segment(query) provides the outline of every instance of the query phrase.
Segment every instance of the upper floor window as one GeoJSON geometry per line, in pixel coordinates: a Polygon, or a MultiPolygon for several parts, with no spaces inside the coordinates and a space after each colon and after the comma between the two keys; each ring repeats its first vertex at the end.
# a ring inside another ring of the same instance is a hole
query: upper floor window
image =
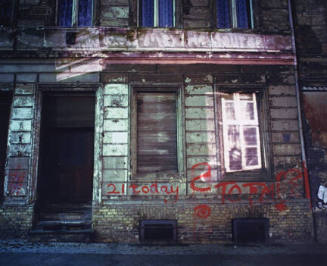
{"type": "Polygon", "coordinates": [[[144,27],[175,27],[175,0],[142,0],[138,3],[140,3],[140,25],[144,27]]]}
{"type": "Polygon", "coordinates": [[[13,15],[13,9],[14,11],[13,5],[15,1],[9,0],[0,0],[0,25],[2,25],[7,26],[11,24],[13,15]]]}
{"type": "Polygon", "coordinates": [[[244,29],[253,28],[252,5],[252,0],[216,0],[216,12],[217,28],[237,28],[244,29]]]}
{"type": "Polygon", "coordinates": [[[66,27],[83,26],[91,26],[92,24],[93,4],[93,0],[58,0],[57,15],[58,13],[58,26],[66,27]]]}

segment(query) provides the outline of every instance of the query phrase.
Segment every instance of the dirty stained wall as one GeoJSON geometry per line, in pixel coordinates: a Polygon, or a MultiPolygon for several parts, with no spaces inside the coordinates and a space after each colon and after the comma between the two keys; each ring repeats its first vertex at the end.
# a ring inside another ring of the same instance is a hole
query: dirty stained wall
{"type": "Polygon", "coordinates": [[[0,88],[5,89],[9,83],[14,96],[10,119],[4,200],[0,211],[2,234],[6,235],[13,230],[25,236],[37,221],[37,192],[42,96],[43,91],[78,91],[95,90],[96,102],[92,215],[92,227],[97,241],[119,241],[135,243],[139,241],[139,221],[146,219],[168,219],[177,220],[178,243],[213,243],[232,240],[231,219],[245,217],[270,218],[269,238],[273,241],[289,240],[310,240],[312,235],[312,221],[311,212],[305,189],[305,170],[302,166],[293,62],[295,57],[292,51],[287,1],[253,1],[254,28],[245,30],[237,29],[217,30],[213,10],[214,1],[177,1],[176,29],[146,29],[138,27],[137,2],[124,0],[110,1],[95,1],[93,27],[79,28],[61,28],[55,26],[55,1],[25,1],[18,6],[15,24],[11,27],[0,27],[0,88]],[[134,138],[131,126],[133,122],[132,101],[134,89],[143,87],[158,90],[166,87],[178,90],[177,134],[178,172],[174,177],[154,174],[148,178],[134,178],[131,171],[133,166],[134,138]],[[218,98],[220,89],[245,91],[253,89],[261,95],[260,123],[264,169],[260,171],[241,173],[225,178],[222,151],[221,123],[218,118],[220,105],[218,98]]]}

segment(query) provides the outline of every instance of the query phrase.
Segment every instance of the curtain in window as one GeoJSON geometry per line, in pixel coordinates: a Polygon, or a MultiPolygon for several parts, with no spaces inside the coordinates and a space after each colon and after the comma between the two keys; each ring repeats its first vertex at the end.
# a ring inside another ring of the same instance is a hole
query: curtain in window
{"type": "Polygon", "coordinates": [[[159,27],[173,27],[173,0],[159,0],[159,27]]]}
{"type": "Polygon", "coordinates": [[[79,0],[78,13],[78,26],[91,26],[92,24],[92,0],[79,0]]]}
{"type": "Polygon", "coordinates": [[[0,25],[9,25],[11,20],[12,6],[12,2],[9,0],[0,0],[0,25]]]}
{"type": "Polygon", "coordinates": [[[147,27],[153,27],[154,25],[154,1],[152,0],[142,0],[142,26],[147,27]]]}
{"type": "Polygon", "coordinates": [[[71,27],[72,25],[72,8],[73,0],[59,0],[58,3],[58,25],[60,26],[67,27],[71,27]]]}
{"type": "Polygon", "coordinates": [[[249,28],[248,15],[248,9],[247,0],[236,0],[237,18],[237,27],[240,28],[245,28],[243,29],[249,28]]]}
{"type": "Polygon", "coordinates": [[[216,0],[217,21],[218,28],[231,28],[230,8],[230,1],[228,0],[216,0]]]}

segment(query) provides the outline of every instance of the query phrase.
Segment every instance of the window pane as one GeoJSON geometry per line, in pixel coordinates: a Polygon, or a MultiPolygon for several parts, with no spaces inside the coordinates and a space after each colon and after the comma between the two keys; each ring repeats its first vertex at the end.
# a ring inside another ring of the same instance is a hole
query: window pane
{"type": "Polygon", "coordinates": [[[245,144],[248,145],[257,145],[258,141],[257,140],[257,132],[256,127],[246,127],[248,128],[244,128],[243,132],[244,136],[245,144]]]}
{"type": "Polygon", "coordinates": [[[236,0],[237,18],[237,26],[238,28],[242,28],[246,29],[249,28],[248,13],[248,1],[246,0],[236,0]]]}
{"type": "Polygon", "coordinates": [[[159,0],[159,27],[173,27],[173,0],[159,0]]]}
{"type": "Polygon", "coordinates": [[[0,0],[0,25],[10,25],[12,9],[12,1],[8,0],[0,0]]]}
{"type": "Polygon", "coordinates": [[[142,18],[141,24],[145,27],[153,27],[154,25],[154,0],[142,0],[141,10],[142,18]]]}
{"type": "Polygon", "coordinates": [[[218,28],[231,28],[230,9],[229,0],[216,0],[216,6],[217,18],[217,22],[218,28]]]}
{"type": "Polygon", "coordinates": [[[235,115],[234,102],[225,102],[225,109],[226,115],[226,119],[231,120],[235,120],[235,115]]]}
{"type": "Polygon", "coordinates": [[[239,147],[240,145],[240,135],[239,126],[231,125],[229,126],[228,127],[228,138],[229,146],[232,147],[239,147]]]}
{"type": "Polygon", "coordinates": [[[244,120],[253,120],[255,119],[254,110],[254,103],[252,102],[241,102],[241,109],[242,115],[244,120]]]}
{"type": "Polygon", "coordinates": [[[79,0],[79,6],[78,11],[79,15],[78,16],[78,25],[81,26],[91,26],[92,24],[92,0],[79,0]]]}
{"type": "Polygon", "coordinates": [[[228,157],[229,155],[229,166],[230,170],[241,170],[242,168],[242,159],[240,145],[240,135],[239,126],[234,126],[234,125],[228,127],[228,136],[229,152],[228,157]]]}
{"type": "Polygon", "coordinates": [[[71,27],[72,25],[72,6],[73,0],[59,0],[58,5],[58,25],[60,26],[67,27],[71,27]]]}
{"type": "Polygon", "coordinates": [[[258,159],[258,149],[254,147],[250,147],[252,148],[246,148],[246,155],[245,153],[246,161],[246,166],[257,166],[259,164],[258,159]]]}

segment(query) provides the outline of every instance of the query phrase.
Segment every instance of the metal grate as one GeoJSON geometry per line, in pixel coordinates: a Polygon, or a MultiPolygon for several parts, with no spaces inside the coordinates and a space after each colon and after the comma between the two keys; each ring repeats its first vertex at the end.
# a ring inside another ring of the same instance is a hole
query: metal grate
{"type": "Polygon", "coordinates": [[[144,220],[140,221],[140,240],[143,242],[176,242],[177,236],[176,230],[177,226],[177,221],[175,220],[144,220]]]}
{"type": "Polygon", "coordinates": [[[265,242],[268,238],[269,224],[269,219],[265,218],[238,218],[232,220],[232,225],[233,241],[239,243],[261,242],[265,242]]]}

